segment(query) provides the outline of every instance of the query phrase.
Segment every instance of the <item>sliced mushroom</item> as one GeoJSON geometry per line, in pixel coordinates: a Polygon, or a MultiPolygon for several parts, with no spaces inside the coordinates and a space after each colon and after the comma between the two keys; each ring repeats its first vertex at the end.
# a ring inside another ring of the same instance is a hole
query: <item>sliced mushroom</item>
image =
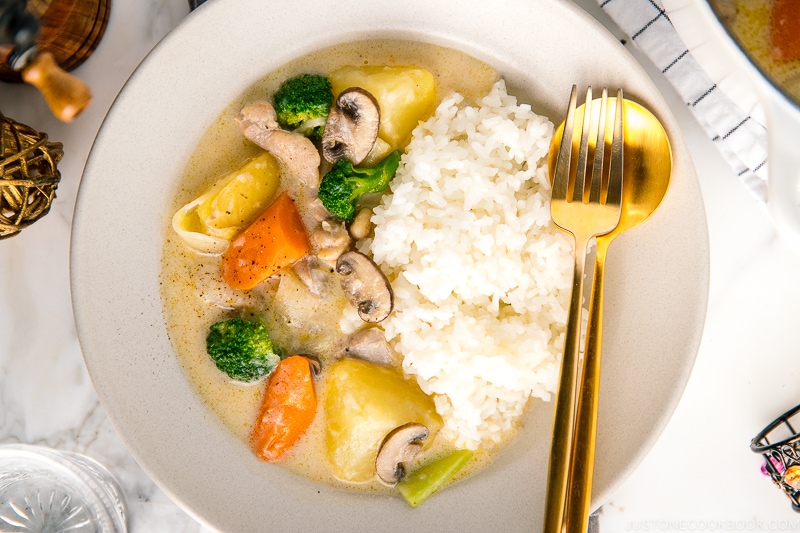
{"type": "Polygon", "coordinates": [[[408,423],[392,430],[383,440],[376,459],[376,473],[381,481],[390,485],[394,485],[405,477],[405,463],[414,459],[422,449],[423,443],[429,435],[428,427],[418,423],[408,423]]]}
{"type": "Polygon", "coordinates": [[[346,159],[355,165],[361,163],[369,154],[375,144],[380,124],[380,114],[379,105],[375,98],[368,92],[360,88],[349,88],[341,92],[328,116],[322,140],[322,149],[324,158],[332,163],[341,159],[346,159]]]}
{"type": "Polygon", "coordinates": [[[392,348],[386,340],[382,330],[375,327],[371,327],[357,332],[348,338],[345,348],[345,353],[349,356],[365,360],[371,362],[388,366],[399,366],[400,362],[399,354],[392,348]]]}
{"type": "Polygon", "coordinates": [[[303,354],[301,355],[308,360],[312,375],[312,376],[316,378],[320,376],[322,369],[322,365],[320,360],[318,356],[314,355],[303,354]]]}
{"type": "Polygon", "coordinates": [[[287,174],[295,178],[310,188],[318,188],[320,181],[319,165],[321,161],[318,150],[310,140],[301,134],[282,130],[277,121],[275,110],[270,103],[263,101],[257,101],[244,107],[236,119],[244,136],[253,143],[266,150],[276,157],[287,174]]]}
{"type": "Polygon", "coordinates": [[[393,292],[390,284],[384,273],[380,269],[368,256],[356,251],[351,251],[341,255],[336,264],[336,270],[341,276],[341,286],[350,303],[355,306],[362,320],[372,323],[377,323],[387,318],[393,308],[393,292]]]}

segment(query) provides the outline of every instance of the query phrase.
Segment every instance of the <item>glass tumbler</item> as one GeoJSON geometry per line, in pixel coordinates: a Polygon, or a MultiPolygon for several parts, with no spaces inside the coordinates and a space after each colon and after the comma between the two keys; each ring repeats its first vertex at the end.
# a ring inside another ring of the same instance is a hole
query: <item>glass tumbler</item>
{"type": "Polygon", "coordinates": [[[47,447],[21,444],[0,445],[0,532],[47,533],[127,533],[127,510],[124,495],[118,483],[107,469],[93,459],[76,453],[56,450],[47,447]]]}

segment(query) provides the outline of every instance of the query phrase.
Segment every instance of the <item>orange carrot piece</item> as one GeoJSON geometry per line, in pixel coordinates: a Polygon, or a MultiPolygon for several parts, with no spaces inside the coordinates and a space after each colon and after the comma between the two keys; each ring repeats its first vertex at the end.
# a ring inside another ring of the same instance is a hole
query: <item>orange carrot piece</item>
{"type": "Polygon", "coordinates": [[[286,266],[290,265],[309,253],[310,247],[304,226],[292,199],[284,192],[248,227],[232,242],[224,254],[222,261],[222,276],[231,287],[244,290],[251,289],[286,266]]]}
{"type": "Polygon", "coordinates": [[[796,0],[774,0],[772,7],[773,11],[772,16],[771,37],[772,43],[772,53],[774,58],[780,60],[787,60],[800,59],[800,3],[796,0]]]}
{"type": "Polygon", "coordinates": [[[274,462],[281,459],[305,432],[314,419],[317,404],[310,363],[307,357],[296,355],[282,360],[269,377],[260,413],[251,435],[251,447],[258,457],[268,462],[274,462]]]}

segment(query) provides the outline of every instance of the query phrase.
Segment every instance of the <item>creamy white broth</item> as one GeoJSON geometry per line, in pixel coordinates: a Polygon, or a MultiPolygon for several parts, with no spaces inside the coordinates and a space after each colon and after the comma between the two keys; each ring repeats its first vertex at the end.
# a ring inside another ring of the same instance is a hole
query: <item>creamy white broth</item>
{"type": "MultiPolygon", "coordinates": [[[[245,105],[256,100],[269,98],[284,80],[306,72],[324,74],[346,65],[415,65],[428,69],[435,77],[438,100],[456,90],[469,99],[476,99],[488,92],[499,76],[492,67],[459,51],[422,43],[386,40],[349,43],[312,53],[266,75],[226,107],[204,135],[188,162],[168,218],[183,205],[196,197],[220,176],[238,167],[261,150],[243,137],[234,118],[245,105]]],[[[201,398],[237,437],[247,444],[261,404],[265,381],[249,384],[233,382],[216,367],[207,354],[205,341],[209,326],[219,320],[233,316],[239,312],[222,309],[204,301],[193,280],[195,272],[209,262],[209,256],[200,256],[191,250],[171,231],[164,244],[161,277],[165,319],[170,338],[180,362],[201,398]]],[[[323,374],[317,382],[318,407],[315,422],[282,465],[300,474],[325,483],[340,485],[332,476],[325,460],[324,379],[325,362],[323,357],[323,374]]],[[[244,306],[254,308],[269,305],[270,292],[276,282],[276,276],[252,292],[258,294],[244,306]]],[[[489,452],[481,451],[461,477],[468,475],[488,462],[489,452]]],[[[425,460],[436,454],[442,446],[437,443],[417,460],[425,460]]],[[[360,489],[379,489],[384,487],[376,482],[359,485],[360,489]]]]}

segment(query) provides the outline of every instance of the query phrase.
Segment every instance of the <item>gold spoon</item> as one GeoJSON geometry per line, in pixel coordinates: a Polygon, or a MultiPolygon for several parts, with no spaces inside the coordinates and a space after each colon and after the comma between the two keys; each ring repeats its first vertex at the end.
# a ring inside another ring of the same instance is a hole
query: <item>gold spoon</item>
{"type": "MultiPolygon", "coordinates": [[[[585,532],[588,527],[596,438],[598,403],[599,398],[603,311],[603,285],[606,254],[611,241],[621,233],[642,223],[657,209],[666,193],[671,178],[672,160],[670,144],[663,126],[646,108],[624,99],[624,130],[623,191],[621,216],[617,226],[611,233],[596,237],[596,255],[589,307],[585,352],[578,394],[577,410],[573,441],[572,466],[569,478],[569,504],[565,512],[567,532],[585,532]]],[[[555,161],[563,132],[563,122],[554,134],[548,157],[550,179],[552,183],[555,161]]],[[[613,124],[606,124],[606,153],[609,157],[613,124]]],[[[600,105],[593,105],[594,119],[598,121],[600,105]]],[[[609,109],[616,104],[616,98],[608,98],[609,109]]],[[[613,122],[614,112],[607,114],[613,122]]]]}

